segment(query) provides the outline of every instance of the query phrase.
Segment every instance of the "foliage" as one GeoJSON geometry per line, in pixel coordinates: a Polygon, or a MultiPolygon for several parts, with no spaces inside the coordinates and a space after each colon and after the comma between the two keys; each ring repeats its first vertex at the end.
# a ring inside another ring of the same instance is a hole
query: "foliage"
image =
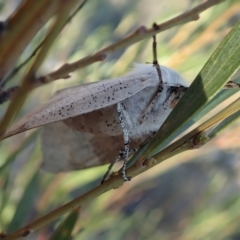
{"type": "MultiPolygon", "coordinates": [[[[133,239],[236,239],[239,235],[239,196],[237,155],[239,126],[234,122],[239,116],[239,105],[236,90],[219,90],[230,78],[239,67],[240,36],[239,17],[238,12],[240,3],[229,0],[210,8],[202,13],[199,20],[175,27],[158,35],[158,44],[159,62],[177,70],[187,79],[196,79],[187,93],[174,110],[160,131],[130,162],[129,171],[133,177],[151,167],[151,170],[141,174],[118,189],[101,194],[123,184],[121,177],[113,178],[103,186],[97,187],[107,166],[76,172],[53,175],[38,171],[41,158],[40,131],[22,134],[1,142],[0,149],[0,228],[10,233],[24,227],[14,235],[9,234],[5,239],[16,239],[17,236],[28,235],[32,230],[41,229],[29,235],[28,239],[38,237],[46,238],[56,229],[52,239],[60,239],[58,234],[62,234],[62,239],[69,239],[71,233],[74,239],[120,239],[124,238],[133,239]],[[200,150],[183,152],[192,148],[193,140],[201,146],[214,137],[231,122],[231,129],[209,143],[200,150]],[[139,168],[135,161],[139,156],[152,157],[146,164],[146,168],[139,168]],[[166,148],[167,144],[190,126],[193,130],[166,148]],[[73,199],[75,200],[59,210],[51,211],[73,199]],[[67,212],[71,214],[63,220],[62,215],[67,212]],[[85,203],[79,211],[70,211],[80,206],[85,203]],[[168,159],[163,163],[155,167],[158,162],[168,159]],[[216,127],[219,119],[223,122],[216,127]],[[79,202],[76,197],[83,195],[79,202]]],[[[160,23],[169,19],[178,12],[183,12],[192,8],[190,0],[180,4],[165,2],[133,1],[121,3],[114,1],[88,1],[73,19],[64,27],[71,13],[80,5],[82,1],[72,1],[68,3],[62,0],[46,1],[34,1],[26,0],[16,10],[15,1],[2,1],[0,8],[3,16],[9,15],[5,31],[3,23],[0,39],[0,74],[4,90],[20,84],[20,90],[10,95],[11,102],[2,104],[0,112],[2,121],[0,125],[0,131],[2,135],[13,118],[18,119],[28,111],[47,99],[56,90],[79,83],[119,76],[125,72],[132,62],[152,62],[151,37],[154,32],[151,28],[139,35],[133,31],[141,25],[149,26],[154,22],[160,23]],[[42,41],[41,47],[31,60],[15,74],[7,75],[28,58],[42,41]],[[69,66],[82,70],[73,73],[66,63],[75,63],[69,66]],[[71,79],[54,81],[66,77],[71,73],[71,79]],[[124,37],[133,32],[131,39],[124,37]],[[7,9],[12,9],[14,14],[9,14],[7,9]],[[55,81],[50,84],[43,84],[39,79],[45,83],[55,81]]],[[[196,19],[196,13],[193,19],[185,19],[186,22],[196,19]]]]}

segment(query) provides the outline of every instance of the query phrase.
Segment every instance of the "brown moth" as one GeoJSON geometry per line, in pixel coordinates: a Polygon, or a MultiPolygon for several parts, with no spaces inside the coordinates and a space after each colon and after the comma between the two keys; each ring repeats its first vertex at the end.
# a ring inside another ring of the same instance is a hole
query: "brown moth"
{"type": "Polygon", "coordinates": [[[159,93],[159,77],[156,67],[150,64],[136,64],[131,72],[126,75],[116,79],[100,81],[69,88],[56,93],[45,105],[27,115],[8,131],[4,138],[23,132],[36,127],[44,126],[42,130],[42,141],[43,161],[42,168],[51,172],[57,172],[68,171],[87,168],[111,162],[119,156],[119,152],[124,150],[125,135],[127,134],[130,150],[138,149],[141,144],[154,134],[158,130],[172,110],[176,101],[183,96],[188,86],[184,79],[175,71],[164,66],[160,66],[162,78],[162,87],[159,93]]]}

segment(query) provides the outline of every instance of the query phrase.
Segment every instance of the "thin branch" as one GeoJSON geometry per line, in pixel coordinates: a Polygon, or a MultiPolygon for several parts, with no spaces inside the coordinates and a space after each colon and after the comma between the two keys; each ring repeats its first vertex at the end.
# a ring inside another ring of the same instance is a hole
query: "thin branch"
{"type": "Polygon", "coordinates": [[[112,44],[96,53],[90,56],[85,57],[73,63],[65,64],[57,70],[45,76],[40,77],[42,82],[48,82],[67,77],[72,72],[78,70],[98,61],[104,60],[107,55],[115,51],[120,49],[125,48],[146,38],[150,37],[156,34],[164,31],[176,26],[187,23],[187,22],[194,21],[199,19],[199,13],[200,13],[211,7],[226,0],[209,0],[204,3],[199,5],[192,9],[170,20],[158,25],[148,29],[144,26],[139,27],[137,30],[125,38],[113,44],[112,44]]]}
{"type": "Polygon", "coordinates": [[[74,10],[73,12],[68,18],[65,24],[65,25],[69,23],[76,15],[84,6],[87,2],[89,0],[85,0],[76,8],[75,12],[74,10]]]}
{"type": "MultiPolygon", "coordinates": [[[[143,26],[139,28],[133,33],[127,37],[109,46],[90,56],[88,56],[73,63],[67,63],[62,66],[57,70],[44,76],[41,76],[35,79],[33,88],[37,87],[43,84],[48,83],[60,79],[65,79],[70,77],[69,73],[80,69],[99,61],[103,61],[107,56],[107,55],[121,48],[125,48],[146,38],[179,25],[192,21],[199,20],[199,13],[200,13],[215,5],[226,0],[209,0],[186,12],[170,20],[158,25],[157,24],[153,27],[148,29],[143,26]]],[[[37,50],[36,48],[30,57],[30,58],[26,60],[26,64],[29,59],[36,54],[37,50]]],[[[87,3],[85,1],[83,4],[87,3]]],[[[23,66],[19,66],[20,68],[23,66]]]]}

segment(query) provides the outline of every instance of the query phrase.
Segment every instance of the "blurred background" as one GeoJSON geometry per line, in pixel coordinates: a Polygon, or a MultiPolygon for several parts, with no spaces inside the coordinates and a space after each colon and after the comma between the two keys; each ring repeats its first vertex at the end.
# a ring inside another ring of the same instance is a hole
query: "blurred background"
{"type": "MultiPolygon", "coordinates": [[[[95,199],[81,210],[80,216],[74,229],[74,239],[160,239],[164,240],[177,239],[181,240],[202,239],[207,240],[218,239],[235,240],[240,239],[240,143],[239,139],[240,125],[237,121],[223,133],[201,149],[189,151],[167,160],[158,166],[137,177],[119,189],[111,191],[95,199]]],[[[11,138],[1,143],[0,148],[0,231],[11,232],[97,186],[106,170],[106,166],[68,173],[52,174],[39,171],[42,156],[40,140],[42,130],[34,130],[11,138]]],[[[160,23],[192,8],[203,1],[184,0],[180,1],[168,0],[141,0],[123,1],[111,0],[93,1],[89,0],[82,9],[65,28],[52,49],[39,74],[48,73],[67,62],[72,62],[97,51],[108,45],[121,39],[142,25],[149,27],[155,22],[160,23]]],[[[158,59],[160,63],[177,70],[190,84],[221,41],[240,18],[240,2],[236,0],[229,0],[202,13],[199,20],[169,30],[158,35],[158,59]]],[[[58,81],[38,88],[32,92],[24,107],[17,117],[16,121],[29,111],[46,102],[53,93],[68,86],[120,76],[128,71],[134,62],[152,62],[152,39],[147,39],[128,48],[109,55],[104,62],[96,63],[72,74],[71,79],[58,81]]],[[[21,1],[13,0],[1,0],[0,5],[0,20],[4,21],[13,13],[21,1]]],[[[45,36],[48,25],[38,33],[19,59],[17,66],[28,57],[45,36]]],[[[27,239],[47,239],[63,217],[30,235],[27,239]]],[[[7,82],[6,87],[18,85],[27,68],[22,68],[12,79],[7,82]]],[[[0,109],[0,116],[3,116],[8,103],[3,103],[0,109]]]]}

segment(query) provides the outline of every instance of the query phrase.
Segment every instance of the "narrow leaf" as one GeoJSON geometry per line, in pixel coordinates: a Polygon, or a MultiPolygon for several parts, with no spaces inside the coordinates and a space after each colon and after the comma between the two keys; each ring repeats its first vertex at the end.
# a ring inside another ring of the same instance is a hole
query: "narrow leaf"
{"type": "Polygon", "coordinates": [[[240,111],[237,112],[227,118],[223,121],[210,133],[208,137],[211,138],[215,137],[216,136],[231,124],[237,120],[239,119],[240,115],[240,111]]]}
{"type": "Polygon", "coordinates": [[[240,20],[225,38],[209,59],[188,90],[179,103],[175,108],[157,133],[149,143],[148,148],[144,153],[144,157],[148,157],[152,156],[161,150],[164,145],[172,137],[174,133],[182,127],[191,117],[202,109],[205,104],[211,100],[230,78],[239,67],[240,63],[240,20]]]}

